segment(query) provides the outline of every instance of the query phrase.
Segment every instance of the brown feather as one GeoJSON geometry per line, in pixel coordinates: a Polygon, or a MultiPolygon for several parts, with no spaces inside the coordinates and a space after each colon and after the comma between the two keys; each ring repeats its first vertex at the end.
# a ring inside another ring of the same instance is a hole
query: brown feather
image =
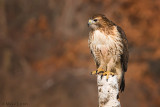
{"type": "Polygon", "coordinates": [[[119,26],[117,26],[117,30],[118,30],[122,39],[123,47],[123,54],[121,56],[121,62],[123,70],[125,73],[127,71],[128,63],[129,54],[128,47],[128,41],[124,32],[119,26]]]}

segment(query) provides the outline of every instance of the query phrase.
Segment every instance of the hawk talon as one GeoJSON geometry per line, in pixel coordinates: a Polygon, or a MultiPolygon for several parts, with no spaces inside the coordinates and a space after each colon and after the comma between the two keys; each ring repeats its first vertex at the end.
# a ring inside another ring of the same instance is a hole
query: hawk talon
{"type": "Polygon", "coordinates": [[[112,75],[113,78],[114,74],[114,73],[110,71],[107,71],[105,72],[101,75],[106,76],[107,81],[109,79],[109,75],[112,75]]]}
{"type": "Polygon", "coordinates": [[[103,76],[104,75],[101,75],[101,81],[103,76]]]}
{"type": "Polygon", "coordinates": [[[103,74],[104,72],[105,71],[100,71],[96,74],[103,74]]]}
{"type": "Polygon", "coordinates": [[[96,71],[93,71],[92,70],[91,75],[97,74],[97,69],[96,71]]]}
{"type": "Polygon", "coordinates": [[[105,71],[101,68],[99,68],[95,71],[93,71],[92,70],[91,75],[97,74],[95,75],[100,74],[102,73],[102,75],[105,71]]]}

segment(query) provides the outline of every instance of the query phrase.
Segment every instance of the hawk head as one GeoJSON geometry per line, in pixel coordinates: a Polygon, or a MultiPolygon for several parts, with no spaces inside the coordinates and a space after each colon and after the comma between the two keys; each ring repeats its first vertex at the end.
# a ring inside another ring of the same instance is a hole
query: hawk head
{"type": "Polygon", "coordinates": [[[97,14],[93,16],[89,19],[88,24],[88,26],[93,30],[95,30],[103,28],[110,27],[114,25],[114,23],[105,17],[106,16],[101,14],[97,14]]]}

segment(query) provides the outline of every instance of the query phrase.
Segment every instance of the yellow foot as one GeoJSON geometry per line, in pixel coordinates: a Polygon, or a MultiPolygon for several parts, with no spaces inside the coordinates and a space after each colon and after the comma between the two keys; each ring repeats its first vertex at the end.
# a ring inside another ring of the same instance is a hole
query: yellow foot
{"type": "Polygon", "coordinates": [[[92,70],[91,75],[102,73],[106,72],[103,70],[105,69],[99,68],[95,71],[93,71],[92,70]]]}
{"type": "Polygon", "coordinates": [[[114,75],[114,73],[110,71],[105,71],[107,72],[102,73],[102,76],[106,76],[107,81],[109,77],[109,75],[115,76],[114,75]]]}

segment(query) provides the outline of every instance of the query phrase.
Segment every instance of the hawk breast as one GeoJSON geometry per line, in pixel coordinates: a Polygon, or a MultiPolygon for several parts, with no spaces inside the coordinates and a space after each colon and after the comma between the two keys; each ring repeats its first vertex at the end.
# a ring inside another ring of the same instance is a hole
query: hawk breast
{"type": "Polygon", "coordinates": [[[122,41],[118,31],[116,30],[118,29],[113,29],[112,33],[111,34],[107,34],[105,31],[95,30],[92,34],[90,38],[91,39],[90,42],[91,42],[90,44],[90,48],[93,52],[97,50],[101,50],[103,54],[114,55],[119,55],[123,52],[122,50],[123,46],[121,41],[122,41]]]}

